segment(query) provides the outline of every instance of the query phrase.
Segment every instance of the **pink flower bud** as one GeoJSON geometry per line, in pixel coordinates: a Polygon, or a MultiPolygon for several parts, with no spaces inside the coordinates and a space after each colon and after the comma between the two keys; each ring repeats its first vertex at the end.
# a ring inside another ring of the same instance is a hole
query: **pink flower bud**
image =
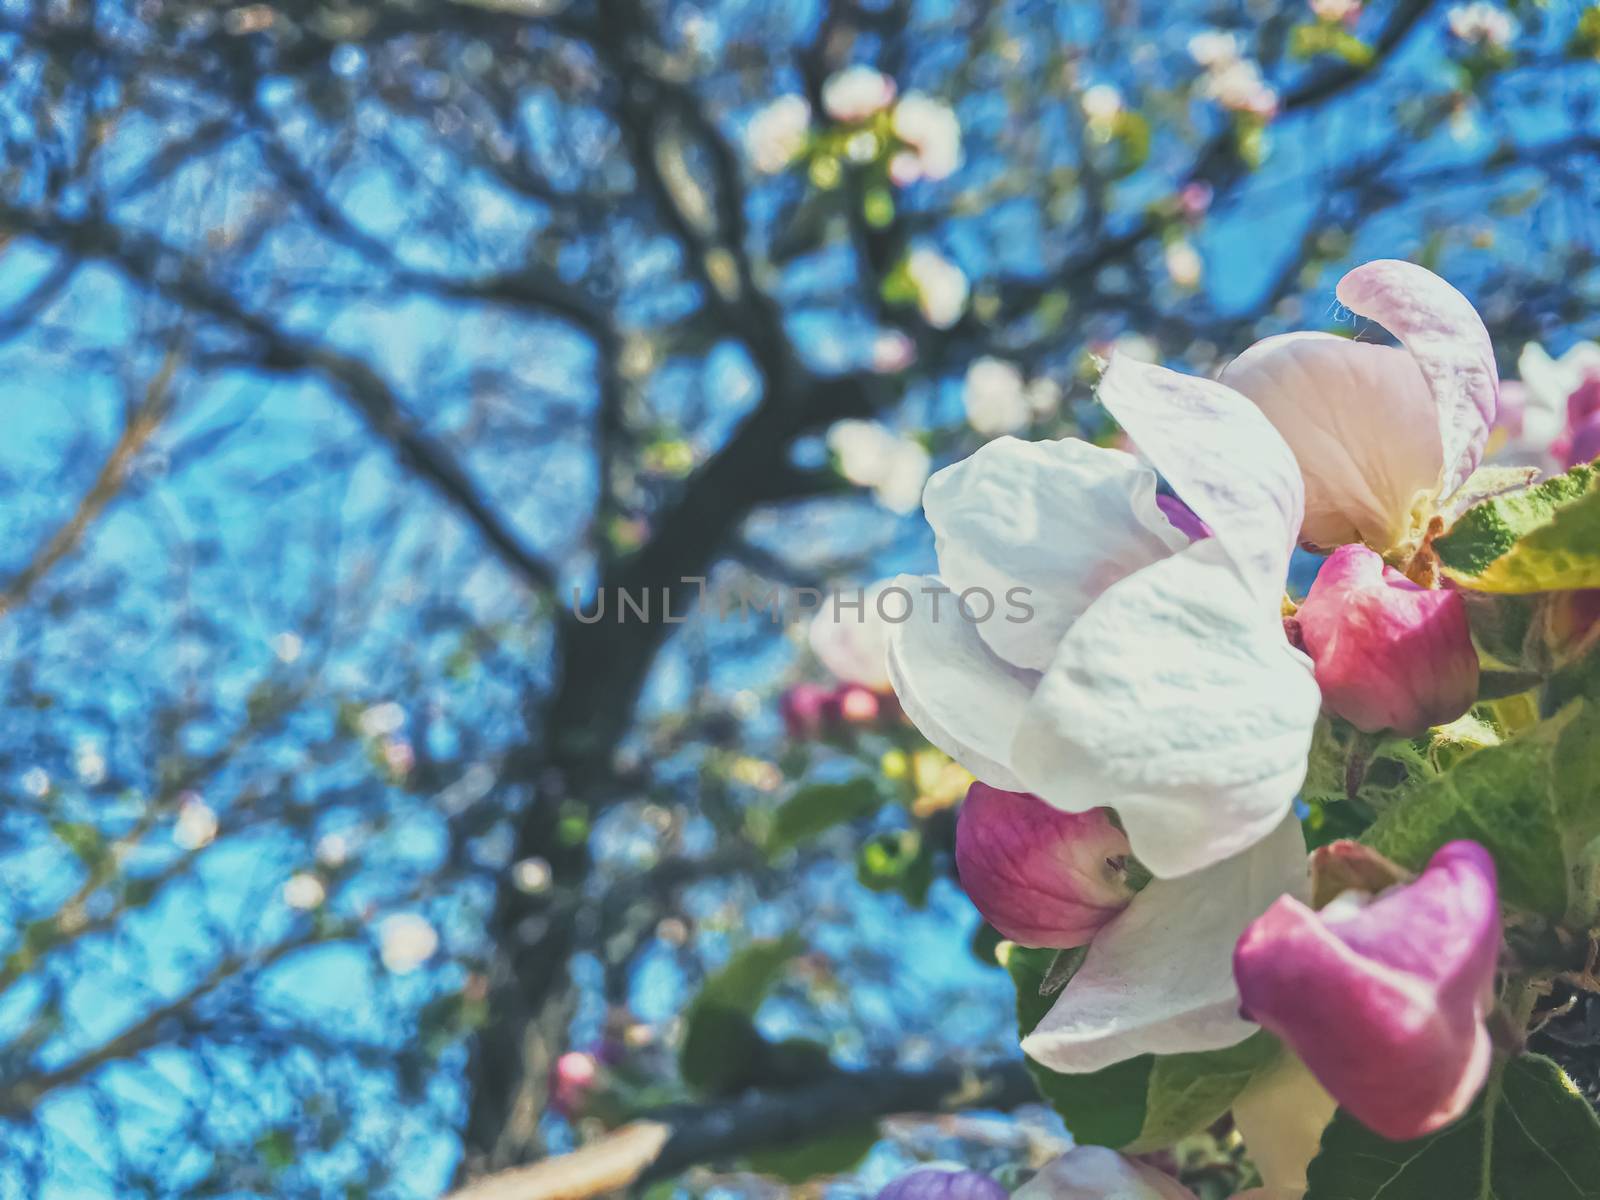
{"type": "Polygon", "coordinates": [[[1102,1146],[1085,1145],[1075,1147],[1046,1165],[1030,1180],[1013,1193],[1013,1200],[1196,1200],[1195,1194],[1176,1179],[1151,1165],[1102,1146]]]}
{"type": "Polygon", "coordinates": [[[1439,849],[1418,879],[1372,897],[1351,890],[1318,913],[1291,897],[1282,897],[1245,930],[1234,951],[1234,970],[1246,1014],[1282,1038],[1344,1109],[1384,1138],[1411,1140],[1443,1127],[1466,1110],[1486,1077],[1492,1051],[1483,1020],[1490,1005],[1501,934],[1494,863],[1477,843],[1456,840],[1439,849]]]}
{"type": "Polygon", "coordinates": [[[1425,589],[1386,565],[1378,554],[1362,545],[1343,545],[1327,559],[1295,617],[1303,647],[1313,660],[1326,708],[1366,732],[1388,728],[1411,736],[1463,715],[1477,698],[1479,668],[1462,597],[1454,591],[1425,589]]]}
{"type": "Polygon", "coordinates": [[[1571,427],[1565,440],[1565,464],[1567,468],[1590,463],[1600,456],[1600,413],[1596,413],[1571,427]]]}
{"type": "Polygon", "coordinates": [[[838,688],[831,698],[831,708],[837,713],[837,717],[843,724],[856,726],[871,724],[878,719],[881,709],[879,695],[872,690],[857,684],[845,684],[838,688]]]}
{"type": "Polygon", "coordinates": [[[832,690],[822,685],[811,682],[801,682],[790,687],[781,697],[779,707],[786,730],[790,737],[801,739],[816,738],[824,732],[833,698],[832,690]]]}
{"type": "Polygon", "coordinates": [[[1003,936],[1024,946],[1066,948],[1081,946],[1128,904],[1134,893],[1127,880],[1125,862],[1130,851],[1128,841],[1102,808],[1075,814],[1058,810],[1032,794],[1003,791],[980,782],[972,784],[959,814],[956,836],[956,861],[961,884],[979,911],[1003,936]]]}
{"type": "Polygon", "coordinates": [[[597,1085],[599,1074],[598,1062],[592,1054],[579,1051],[569,1051],[558,1057],[552,1068],[549,1089],[551,1108],[569,1118],[581,1112],[590,1091],[597,1085]]]}

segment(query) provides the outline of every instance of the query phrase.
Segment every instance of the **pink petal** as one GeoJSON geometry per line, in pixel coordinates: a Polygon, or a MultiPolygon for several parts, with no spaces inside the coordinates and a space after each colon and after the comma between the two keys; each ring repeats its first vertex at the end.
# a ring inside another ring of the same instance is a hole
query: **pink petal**
{"type": "Polygon", "coordinates": [[[1264,339],[1243,352],[1223,372],[1220,379],[1258,405],[1292,449],[1305,481],[1305,514],[1300,537],[1305,543],[1326,549],[1358,540],[1385,551],[1414,536],[1418,511],[1425,517],[1438,493],[1442,463],[1436,407],[1428,385],[1412,357],[1401,349],[1316,333],[1294,333],[1264,339]]]}
{"type": "Polygon", "coordinates": [[[1101,401],[1200,521],[1211,528],[1260,606],[1275,610],[1280,603],[1288,561],[1301,524],[1304,494],[1299,469],[1287,444],[1257,408],[1235,390],[1217,382],[1183,374],[1117,354],[1098,385],[1101,401]]]}
{"type": "Polygon", "coordinates": [[[961,885],[980,912],[1003,936],[1024,946],[1066,948],[1084,945],[1104,925],[1126,907],[1135,894],[1126,879],[1125,860],[1130,852],[1126,836],[1113,824],[1104,808],[1075,814],[1057,810],[1033,795],[1000,790],[980,782],[972,784],[958,817],[955,855],[961,885]]]}
{"type": "Polygon", "coordinates": [[[1449,495],[1476,470],[1497,411],[1498,373],[1489,334],[1471,302],[1447,282],[1425,268],[1395,259],[1371,261],[1346,273],[1336,288],[1338,300],[1355,313],[1380,323],[1406,347],[1425,378],[1436,404],[1444,471],[1440,494],[1449,495]]]}
{"type": "Polygon", "coordinates": [[[1049,1163],[1013,1194],[1013,1200],[1196,1200],[1194,1193],[1174,1178],[1145,1163],[1138,1162],[1106,1147],[1085,1145],[1076,1147],[1049,1163]]]}
{"type": "Polygon", "coordinates": [[[1463,715],[1477,699],[1479,659],[1471,640],[1465,604],[1459,592],[1422,588],[1385,564],[1378,554],[1361,545],[1342,546],[1325,562],[1295,619],[1327,708],[1368,733],[1388,728],[1410,736],[1463,715]]]}
{"type": "Polygon", "coordinates": [[[1415,1138],[1442,1127],[1464,1112],[1486,1078],[1492,1050],[1483,1022],[1489,1006],[1500,943],[1500,921],[1493,861],[1477,843],[1458,841],[1442,846],[1416,881],[1381,894],[1364,907],[1339,900],[1318,914],[1290,896],[1280,899],[1244,932],[1234,952],[1234,969],[1246,1013],[1286,1041],[1341,1106],[1380,1135],[1397,1141],[1415,1138]]]}

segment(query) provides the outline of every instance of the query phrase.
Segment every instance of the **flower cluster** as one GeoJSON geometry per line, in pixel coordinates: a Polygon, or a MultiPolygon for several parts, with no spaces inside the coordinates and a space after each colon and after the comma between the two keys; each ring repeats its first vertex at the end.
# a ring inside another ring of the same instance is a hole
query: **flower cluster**
{"type": "Polygon", "coordinates": [[[1234,34],[1208,29],[1193,36],[1189,42],[1190,57],[1204,70],[1198,85],[1199,93],[1230,112],[1268,120],[1277,114],[1279,95],[1263,78],[1258,64],[1245,56],[1238,37],[1234,34]]]}
{"type": "MultiPolygon", "coordinates": [[[[862,164],[881,161],[891,182],[902,187],[920,180],[942,180],[952,175],[961,164],[961,127],[949,104],[916,90],[899,95],[895,80],[869,66],[859,63],[836,72],[823,83],[820,97],[823,111],[837,137],[844,158],[862,164]]],[[[758,171],[775,175],[801,158],[812,145],[812,108],[804,96],[789,93],[772,99],[752,116],[746,128],[746,153],[758,171]]]]}
{"type": "MultiPolygon", "coordinates": [[[[1024,947],[1088,947],[1076,972],[1023,1043],[1025,1054],[1059,1073],[1093,1072],[1139,1055],[1221,1050],[1266,1027],[1294,1053],[1268,1082],[1321,1098],[1293,1108],[1313,1125],[1305,1151],[1274,1153],[1275,1133],[1249,1134],[1267,1185],[1294,1196],[1334,1102],[1384,1137],[1416,1137],[1460,1116],[1483,1084],[1491,1052],[1486,1027],[1501,939],[1495,862],[1476,842],[1445,843],[1415,876],[1354,843],[1338,843],[1309,858],[1295,806],[1317,729],[1331,720],[1366,737],[1411,738],[1462,716],[1478,700],[1479,664],[1461,594],[1442,580],[1433,544],[1466,494],[1495,422],[1500,381],[1488,335],[1473,306],[1444,280],[1411,263],[1383,259],[1351,270],[1337,285],[1341,303],[1393,333],[1398,347],[1311,332],[1280,335],[1252,345],[1212,381],[1114,355],[1098,395],[1142,457],[1075,439],[1030,443],[1003,436],[929,479],[922,504],[935,536],[938,579],[901,578],[907,591],[1028,588],[1033,619],[1012,624],[941,621],[923,605],[888,632],[887,675],[913,724],[976,777],[959,817],[955,855],[963,887],[994,929],[1024,947]],[[1329,555],[1298,608],[1284,594],[1290,555],[1298,544],[1329,555]]],[[[1052,1195],[1186,1196],[1178,1183],[1110,1153],[1078,1150],[1040,1176],[1052,1195]],[[1072,1181],[1119,1177],[1123,1193],[1072,1181]]],[[[1269,1131],[1279,1110],[1265,1081],[1241,1101],[1240,1122],[1269,1131]]]]}

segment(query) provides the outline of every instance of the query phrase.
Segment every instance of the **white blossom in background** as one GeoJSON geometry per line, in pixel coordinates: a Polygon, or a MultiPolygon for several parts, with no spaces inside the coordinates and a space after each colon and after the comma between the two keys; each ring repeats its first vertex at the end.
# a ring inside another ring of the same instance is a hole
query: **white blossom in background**
{"type": "Polygon", "coordinates": [[[1258,64],[1245,56],[1239,40],[1231,34],[1213,30],[1194,35],[1187,44],[1191,58],[1204,69],[1198,88],[1200,94],[1232,112],[1245,113],[1265,118],[1275,115],[1278,105],[1278,93],[1263,79],[1258,64]]]}
{"type": "Polygon", "coordinates": [[[74,769],[79,781],[87,786],[94,787],[104,782],[107,774],[107,763],[98,743],[90,739],[82,739],[75,746],[74,769]]]}
{"type": "Polygon", "coordinates": [[[912,339],[898,330],[881,330],[874,336],[871,353],[871,367],[877,373],[895,373],[909,368],[916,361],[916,346],[912,339]]]}
{"type": "Polygon", "coordinates": [[[1238,60],[1241,56],[1241,48],[1238,40],[1233,34],[1218,30],[1205,30],[1192,36],[1187,45],[1190,56],[1197,65],[1207,68],[1218,66],[1238,60]]]}
{"type": "Polygon", "coordinates": [[[823,108],[830,117],[843,124],[864,120],[889,107],[896,95],[896,83],[889,77],[869,66],[858,64],[835,73],[823,84],[822,95],[823,108]]]}
{"type": "Polygon", "coordinates": [[[809,131],[811,112],[809,104],[802,95],[788,94],[774,99],[753,115],[746,129],[746,150],[752,163],[758,171],[769,174],[781,172],[804,150],[809,131]]]}
{"type": "Polygon", "coordinates": [[[1085,89],[1080,98],[1080,103],[1086,118],[1097,131],[1107,131],[1124,109],[1123,96],[1114,85],[1101,83],[1085,89]]]}
{"type": "Polygon", "coordinates": [[[525,894],[534,895],[541,894],[549,889],[553,879],[551,867],[547,860],[539,857],[530,857],[517,862],[512,869],[513,882],[517,889],[525,894]]]}
{"type": "Polygon", "coordinates": [[[370,738],[380,738],[396,733],[405,723],[405,711],[399,704],[389,701],[370,706],[363,711],[358,719],[358,727],[361,733],[370,738]]]}
{"type": "Polygon", "coordinates": [[[1046,418],[1054,416],[1059,412],[1063,396],[1061,386],[1048,377],[1039,377],[1030,381],[1026,388],[1026,400],[1035,418],[1046,418]]]}
{"type": "Polygon", "coordinates": [[[1198,252],[1192,244],[1186,240],[1179,239],[1169,243],[1165,248],[1164,255],[1165,266],[1169,277],[1175,285],[1186,290],[1191,290],[1198,286],[1203,274],[1203,263],[1198,252]]]}
{"type": "Polygon", "coordinates": [[[926,247],[913,250],[907,259],[906,270],[918,293],[918,308],[927,323],[937,329],[948,329],[957,323],[965,311],[970,293],[970,283],[961,268],[935,250],[926,247]]]}
{"type": "Polygon", "coordinates": [[[1465,43],[1499,49],[1505,48],[1515,37],[1517,26],[1513,17],[1503,9],[1484,0],[1453,7],[1446,14],[1447,26],[1452,36],[1465,43]]]}
{"type": "Polygon", "coordinates": [[[284,901],[289,907],[303,911],[308,911],[321,906],[326,898],[326,892],[323,883],[313,873],[301,872],[292,876],[284,885],[282,893],[284,901]]]}
{"type": "Polygon", "coordinates": [[[1364,0],[1308,0],[1309,6],[1314,16],[1323,21],[1344,23],[1353,21],[1361,14],[1364,0]]]}
{"type": "Polygon", "coordinates": [[[416,914],[402,913],[386,917],[379,925],[380,958],[386,969],[396,974],[408,974],[424,964],[437,950],[439,943],[437,932],[426,919],[416,914]]]}
{"type": "Polygon", "coordinates": [[[383,743],[382,755],[386,767],[394,776],[407,776],[415,766],[415,751],[411,742],[405,738],[389,737],[383,743]]]}
{"type": "Polygon", "coordinates": [[[931,464],[928,452],[916,441],[893,432],[878,422],[846,419],[830,427],[826,443],[837,458],[839,473],[854,485],[871,488],[882,506],[898,513],[910,512],[918,506],[931,464]]]}
{"type": "Polygon", "coordinates": [[[173,834],[174,842],[182,849],[190,851],[201,849],[213,842],[218,832],[219,824],[216,814],[197,793],[187,792],[181,800],[173,834]]]}
{"type": "Polygon", "coordinates": [[[336,869],[344,865],[348,860],[351,848],[349,840],[345,835],[338,833],[329,833],[321,837],[316,844],[314,854],[317,862],[327,867],[336,869]]]}
{"type": "Polygon", "coordinates": [[[895,134],[911,148],[911,152],[897,155],[891,165],[891,174],[897,184],[911,183],[918,179],[939,180],[947,178],[959,167],[961,160],[961,131],[958,119],[950,105],[919,92],[913,91],[906,94],[895,107],[892,118],[892,127],[895,134]]]}
{"type": "Polygon", "coordinates": [[[975,360],[968,368],[964,382],[963,399],[968,423],[977,432],[989,437],[1018,432],[1030,423],[1032,410],[1028,400],[1024,378],[1016,366],[1001,359],[986,356],[975,360]]]}
{"type": "Polygon", "coordinates": [[[303,650],[303,641],[298,635],[292,632],[286,631],[278,634],[272,639],[271,646],[274,654],[283,664],[290,664],[298,660],[303,650]]]}
{"type": "Polygon", "coordinates": [[[51,779],[47,771],[39,767],[33,767],[23,773],[20,780],[23,790],[32,797],[39,798],[48,794],[51,788],[51,779]]]}
{"type": "Polygon", "coordinates": [[[890,688],[887,665],[887,649],[892,626],[883,619],[878,606],[880,598],[893,581],[881,580],[865,588],[841,591],[825,600],[808,627],[808,640],[813,652],[826,669],[839,681],[881,691],[890,688]]]}

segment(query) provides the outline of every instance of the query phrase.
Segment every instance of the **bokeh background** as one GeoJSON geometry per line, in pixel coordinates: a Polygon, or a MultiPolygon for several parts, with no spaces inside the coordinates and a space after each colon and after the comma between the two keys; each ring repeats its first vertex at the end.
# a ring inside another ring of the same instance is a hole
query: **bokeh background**
{"type": "Polygon", "coordinates": [[[1373,256],[1413,258],[1452,279],[1485,314],[1507,378],[1530,340],[1559,351],[1599,326],[1600,9],[1569,0],[1450,4],[1418,0],[293,0],[231,7],[208,0],[0,0],[0,1197],[434,1197],[473,1176],[571,1149],[644,1112],[665,1116],[676,1137],[646,1175],[662,1193],[769,1195],[793,1187],[866,1196],[909,1160],[956,1157],[1004,1172],[1063,1135],[1025,1096],[1008,980],[952,874],[949,841],[965,777],[897,720],[888,698],[829,673],[797,619],[660,619],[663,588],[680,614],[697,589],[848,588],[933,563],[917,500],[924,475],[995,435],[1115,437],[1091,399],[1097,364],[1114,348],[1206,373],[1258,336],[1301,327],[1365,335],[1332,299],[1339,272],[1373,256]],[[652,620],[575,620],[621,588],[657,596],[652,620]]]}

